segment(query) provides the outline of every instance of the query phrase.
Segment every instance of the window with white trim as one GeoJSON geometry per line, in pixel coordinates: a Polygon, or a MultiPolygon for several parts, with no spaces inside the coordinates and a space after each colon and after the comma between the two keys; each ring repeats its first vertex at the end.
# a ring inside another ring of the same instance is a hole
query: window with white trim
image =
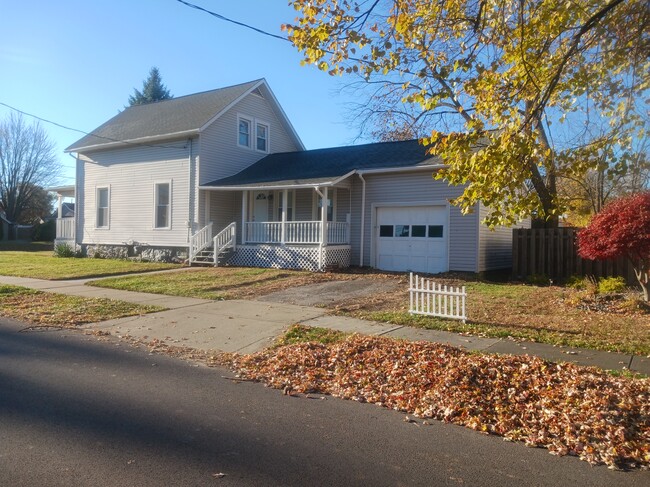
{"type": "Polygon", "coordinates": [[[256,150],[264,152],[268,152],[268,126],[265,124],[257,122],[256,125],[256,150]]]}
{"type": "Polygon", "coordinates": [[[96,190],[96,201],[97,205],[96,218],[96,228],[109,228],[109,220],[110,198],[110,192],[109,187],[97,187],[96,190]]]}
{"type": "Polygon", "coordinates": [[[250,148],[251,144],[251,121],[247,119],[239,117],[238,120],[238,145],[243,147],[250,148]]]}
{"type": "Polygon", "coordinates": [[[161,182],[159,183],[155,183],[154,187],[155,201],[155,212],[154,227],[157,229],[167,229],[171,228],[171,182],[161,182]]]}

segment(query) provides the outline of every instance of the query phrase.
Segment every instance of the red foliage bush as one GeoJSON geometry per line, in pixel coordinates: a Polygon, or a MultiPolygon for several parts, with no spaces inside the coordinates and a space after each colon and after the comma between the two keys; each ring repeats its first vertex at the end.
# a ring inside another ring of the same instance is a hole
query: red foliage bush
{"type": "Polygon", "coordinates": [[[578,249],[581,257],[593,260],[602,260],[624,256],[631,260],[640,283],[644,289],[645,297],[647,301],[648,275],[650,271],[650,192],[643,192],[616,200],[606,206],[599,214],[595,215],[589,225],[578,233],[578,249]]]}

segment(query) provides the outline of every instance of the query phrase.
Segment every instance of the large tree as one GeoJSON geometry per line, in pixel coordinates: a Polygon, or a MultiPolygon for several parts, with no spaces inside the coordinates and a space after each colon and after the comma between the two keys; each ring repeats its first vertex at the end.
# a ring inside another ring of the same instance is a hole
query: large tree
{"type": "Polygon", "coordinates": [[[12,114],[0,123],[0,209],[4,210],[9,220],[19,223],[31,223],[30,219],[33,215],[33,210],[43,203],[43,188],[49,186],[56,181],[60,173],[60,165],[56,154],[54,145],[38,122],[28,125],[21,116],[12,114]]]}
{"type": "Polygon", "coordinates": [[[148,78],[143,81],[142,92],[134,87],[134,93],[129,96],[129,105],[131,106],[145,104],[173,98],[166,86],[162,82],[162,78],[157,67],[153,66],[150,71],[148,78]]]}
{"type": "Polygon", "coordinates": [[[391,109],[414,127],[414,134],[425,128],[431,136],[421,138],[449,167],[435,176],[467,187],[455,203],[468,212],[479,199],[490,208],[487,224],[509,224],[524,216],[536,216],[554,225],[569,204],[558,191],[558,178],[579,178],[598,167],[598,155],[610,150],[617,155],[617,172],[625,172],[630,158],[622,155],[635,151],[634,142],[645,137],[646,122],[639,114],[650,83],[650,10],[644,0],[517,0],[294,0],[293,5],[300,15],[295,24],[283,26],[295,46],[304,54],[304,60],[334,75],[346,73],[361,77],[372,92],[369,113],[387,113],[391,109]],[[606,130],[589,130],[593,121],[606,130]]]}

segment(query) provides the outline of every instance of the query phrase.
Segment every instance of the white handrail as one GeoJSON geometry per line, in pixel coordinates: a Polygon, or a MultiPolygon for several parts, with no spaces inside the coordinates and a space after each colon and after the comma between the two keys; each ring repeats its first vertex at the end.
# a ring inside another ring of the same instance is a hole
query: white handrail
{"type": "Polygon", "coordinates": [[[213,245],[214,253],[213,257],[215,266],[218,266],[218,258],[220,253],[225,250],[229,248],[236,248],[236,223],[232,222],[220,232],[213,238],[213,245]]]}
{"type": "Polygon", "coordinates": [[[211,244],[212,240],[213,223],[211,222],[204,227],[195,234],[191,236],[190,240],[189,251],[189,259],[190,265],[194,258],[199,252],[207,247],[211,244]]]}

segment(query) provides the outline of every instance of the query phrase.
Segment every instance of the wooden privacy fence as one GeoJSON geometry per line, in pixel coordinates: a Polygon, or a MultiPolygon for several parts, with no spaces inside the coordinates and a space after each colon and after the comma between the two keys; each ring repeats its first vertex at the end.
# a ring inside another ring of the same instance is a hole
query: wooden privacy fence
{"type": "Polygon", "coordinates": [[[461,288],[449,286],[443,286],[428,279],[422,278],[410,272],[410,285],[409,289],[410,297],[410,304],[409,313],[455,319],[466,321],[466,311],[465,304],[466,296],[465,285],[461,288]]]}
{"type": "Polygon", "coordinates": [[[632,267],[627,259],[623,258],[601,261],[594,261],[582,258],[578,255],[576,236],[579,229],[571,227],[548,229],[514,229],[512,247],[513,278],[522,279],[532,275],[543,275],[551,279],[561,280],[574,276],[591,276],[596,278],[620,276],[625,278],[629,285],[638,284],[632,267]]]}

